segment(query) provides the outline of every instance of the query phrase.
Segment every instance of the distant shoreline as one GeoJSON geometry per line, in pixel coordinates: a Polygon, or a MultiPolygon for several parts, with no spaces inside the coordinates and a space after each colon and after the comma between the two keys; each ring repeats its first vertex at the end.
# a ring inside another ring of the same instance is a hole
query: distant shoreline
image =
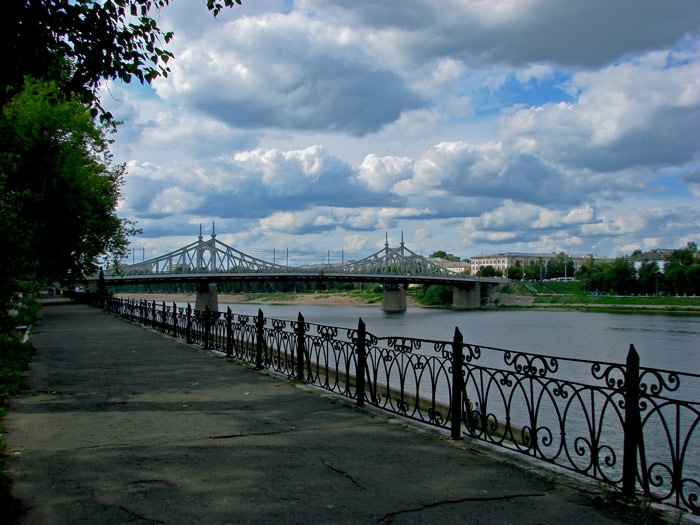
{"type": "MultiPolygon", "coordinates": [[[[488,310],[548,310],[573,311],[623,314],[628,313],[700,316],[700,306],[682,305],[605,304],[575,303],[547,304],[515,301],[511,302],[505,300],[498,306],[491,305],[488,310]]],[[[271,294],[267,293],[229,294],[219,294],[219,304],[246,304],[303,305],[336,306],[356,306],[381,307],[381,301],[358,297],[336,292],[317,292],[309,293],[271,294]]],[[[194,304],[196,299],[196,293],[117,293],[115,297],[152,301],[168,304],[188,302],[194,304]]],[[[420,304],[413,297],[407,296],[407,306],[411,307],[451,309],[449,306],[432,306],[420,304]]],[[[521,296],[511,296],[515,299],[521,296]]]]}
{"type": "MultiPolygon", "coordinates": [[[[318,292],[316,293],[306,293],[288,294],[288,298],[281,294],[219,294],[218,299],[220,304],[238,304],[242,303],[257,304],[303,305],[352,306],[358,306],[381,307],[381,301],[375,302],[341,293],[328,293],[318,292]]],[[[162,302],[169,304],[176,302],[195,302],[196,294],[190,293],[161,294],[155,293],[118,293],[116,297],[162,302]]],[[[407,306],[422,306],[411,297],[407,297],[407,306]]]]}

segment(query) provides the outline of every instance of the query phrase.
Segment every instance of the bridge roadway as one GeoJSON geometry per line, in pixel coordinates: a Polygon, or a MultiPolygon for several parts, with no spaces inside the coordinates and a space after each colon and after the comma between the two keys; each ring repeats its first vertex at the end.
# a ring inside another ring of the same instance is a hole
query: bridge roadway
{"type": "Polygon", "coordinates": [[[19,521],[23,524],[202,523],[434,524],[477,523],[607,524],[653,522],[651,512],[622,506],[592,482],[579,482],[475,445],[469,438],[457,442],[377,410],[354,408],[329,394],[242,366],[209,352],[123,321],[97,309],[57,299],[44,304],[30,339],[37,351],[29,373],[31,392],[14,398],[5,420],[8,472],[13,481],[13,493],[24,505],[26,513],[19,521]]]}
{"type": "Polygon", "coordinates": [[[163,283],[235,282],[256,281],[260,282],[291,281],[358,282],[371,282],[378,283],[440,285],[459,287],[468,287],[475,283],[496,284],[500,285],[509,282],[507,279],[497,278],[458,276],[440,276],[388,274],[336,273],[322,269],[313,271],[291,270],[287,272],[236,272],[166,273],[150,275],[117,275],[105,276],[105,283],[115,285],[131,285],[163,283]]]}
{"type": "MultiPolygon", "coordinates": [[[[406,310],[405,287],[410,284],[453,286],[453,308],[459,310],[477,309],[481,307],[483,298],[487,298],[500,289],[508,280],[500,278],[489,278],[465,276],[444,276],[385,274],[337,273],[322,269],[314,271],[264,272],[251,272],[247,273],[229,272],[176,273],[149,275],[113,275],[104,277],[105,285],[139,285],[163,283],[195,283],[199,285],[196,308],[203,310],[206,305],[212,311],[218,311],[218,298],[215,285],[219,283],[232,282],[286,282],[290,281],[313,282],[356,282],[379,283],[384,285],[382,308],[389,312],[400,312],[406,310]]],[[[95,291],[99,281],[91,280],[91,290],[95,291]]]]}
{"type": "Polygon", "coordinates": [[[480,308],[483,299],[491,295],[510,280],[499,278],[487,278],[453,273],[408,249],[402,238],[399,248],[390,248],[387,235],[385,248],[359,261],[353,261],[346,264],[317,267],[293,267],[276,264],[251,256],[225,244],[216,238],[213,227],[210,239],[204,239],[200,225],[200,234],[197,241],[172,252],[135,264],[123,265],[120,271],[110,270],[88,280],[91,291],[96,291],[99,286],[113,284],[198,283],[199,287],[196,309],[218,310],[216,284],[224,282],[271,281],[375,282],[384,284],[384,295],[382,307],[385,311],[398,312],[406,310],[405,287],[409,284],[434,284],[454,286],[453,308],[463,310],[480,308]]]}

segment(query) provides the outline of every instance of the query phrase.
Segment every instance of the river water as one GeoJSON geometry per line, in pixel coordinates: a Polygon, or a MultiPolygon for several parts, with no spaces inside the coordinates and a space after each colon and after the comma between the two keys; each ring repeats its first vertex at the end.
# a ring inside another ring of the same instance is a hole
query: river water
{"type": "Polygon", "coordinates": [[[529,310],[454,311],[449,309],[410,307],[404,314],[386,314],[378,306],[342,306],[286,305],[238,303],[228,305],[221,302],[219,309],[223,311],[229,306],[233,313],[255,315],[260,308],[267,318],[296,320],[300,311],[307,322],[356,329],[360,317],[366,323],[367,331],[378,337],[399,336],[441,340],[452,340],[456,327],[460,330],[466,343],[554,356],[620,363],[624,363],[631,343],[640,355],[641,366],[700,374],[700,317],[647,314],[617,314],[568,311],[529,310]]]}

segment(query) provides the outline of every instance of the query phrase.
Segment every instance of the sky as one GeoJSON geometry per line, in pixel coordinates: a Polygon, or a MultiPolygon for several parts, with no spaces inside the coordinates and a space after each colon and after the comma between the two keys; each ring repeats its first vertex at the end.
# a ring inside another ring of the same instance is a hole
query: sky
{"type": "Polygon", "coordinates": [[[115,161],[128,165],[118,215],[136,222],[144,233],[132,240],[136,260],[158,256],[197,240],[201,226],[207,239],[214,227],[219,240],[251,255],[278,262],[288,255],[297,263],[358,259],[402,240],[412,251],[427,256],[440,249],[463,258],[501,252],[566,253],[616,257],[656,248],[678,248],[700,240],[700,2],[696,0],[401,0],[250,0],[213,18],[202,1],[177,0],[157,14],[158,27],[176,33],[168,47],[174,54],[170,75],[148,84],[111,82],[102,87],[102,105],[122,122],[112,147],[115,161]]]}

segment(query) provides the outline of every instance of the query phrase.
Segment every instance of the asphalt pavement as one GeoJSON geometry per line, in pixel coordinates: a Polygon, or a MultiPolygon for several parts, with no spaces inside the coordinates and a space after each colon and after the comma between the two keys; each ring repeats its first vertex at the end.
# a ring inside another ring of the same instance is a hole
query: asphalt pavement
{"type": "Polygon", "coordinates": [[[45,302],[30,338],[37,351],[29,373],[31,392],[14,399],[4,421],[14,496],[21,500],[26,510],[19,523],[40,525],[140,523],[332,524],[583,523],[607,524],[653,522],[656,515],[642,506],[621,506],[600,486],[574,483],[568,477],[537,469],[474,444],[470,439],[458,441],[373,409],[358,409],[349,402],[305,385],[297,385],[210,352],[124,321],[92,307],[61,300],[45,302]]]}

